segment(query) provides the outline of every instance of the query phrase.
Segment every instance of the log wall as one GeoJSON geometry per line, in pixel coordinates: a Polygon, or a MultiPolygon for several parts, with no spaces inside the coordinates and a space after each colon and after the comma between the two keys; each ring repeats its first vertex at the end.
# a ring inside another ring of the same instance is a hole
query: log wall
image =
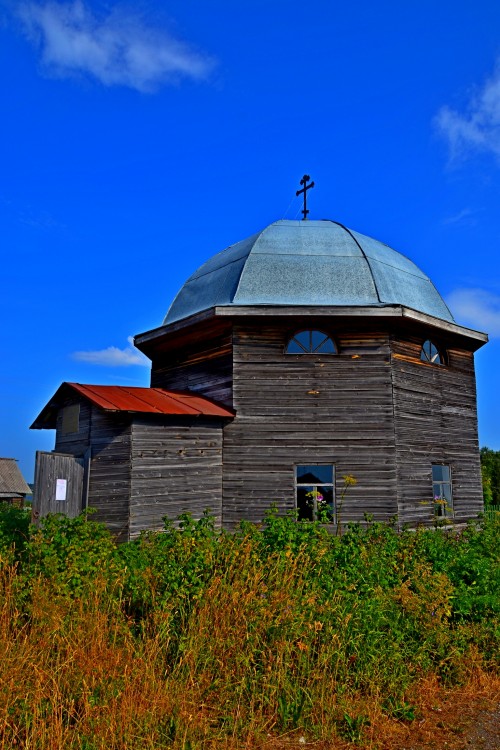
{"type": "Polygon", "coordinates": [[[398,328],[392,335],[387,322],[345,319],[309,318],[307,327],[326,331],[338,345],[338,355],[287,355],[284,350],[291,335],[304,327],[303,318],[242,318],[234,320],[232,330],[199,338],[154,358],[151,380],[153,386],[198,392],[236,409],[235,420],[144,415],[108,414],[82,399],[78,433],[62,435],[60,413],[55,450],[81,457],[92,447],[88,503],[97,509],[96,519],[104,521],[119,539],[135,538],[142,530],[163,528],[163,515],[173,519],[186,510],[198,517],[209,507],[219,524],[232,529],[242,519],[260,522],[272,503],[282,511],[295,509],[295,466],[326,463],[335,465],[337,506],[342,495],[343,475],[353,474],[358,484],[348,489],[343,501],[342,521],[361,521],[366,513],[381,521],[399,514],[400,523],[432,523],[433,515],[431,463],[446,463],[451,466],[455,516],[458,522],[474,516],[483,509],[477,425],[475,380],[473,354],[441,340],[434,341],[447,355],[444,367],[420,362],[420,348],[426,335],[425,331],[398,328]]]}
{"type": "Polygon", "coordinates": [[[130,416],[126,414],[120,415],[107,413],[92,405],[91,410],[90,444],[92,453],[89,482],[88,505],[97,511],[93,519],[104,522],[119,541],[126,541],[129,537],[129,508],[131,469],[131,431],[130,416]]]}
{"type": "Polygon", "coordinates": [[[183,417],[179,419],[172,418],[168,420],[136,415],[132,427],[132,475],[130,501],[130,537],[135,538],[143,530],[163,528],[163,516],[175,520],[181,513],[190,512],[197,520],[209,508],[217,524],[221,523],[222,473],[222,420],[183,417]]]}
{"type": "Polygon", "coordinates": [[[75,398],[66,402],[65,406],[79,404],[79,428],[78,432],[64,434],[62,428],[64,406],[60,409],[57,416],[56,437],[54,450],[58,452],[71,454],[77,457],[83,457],[88,449],[90,437],[91,407],[90,402],[75,398]]]}
{"type": "Polygon", "coordinates": [[[231,335],[226,333],[206,339],[202,332],[198,341],[192,343],[188,349],[182,348],[153,359],[151,378],[151,386],[174,390],[187,390],[199,393],[227,406],[232,407],[232,352],[231,335]]]}
{"type": "Polygon", "coordinates": [[[473,354],[464,350],[446,349],[445,342],[437,342],[446,359],[446,366],[440,366],[419,361],[422,339],[395,337],[392,343],[393,363],[394,410],[399,492],[399,515],[401,523],[428,523],[433,521],[432,463],[445,463],[451,466],[455,521],[460,521],[477,516],[483,506],[477,420],[475,376],[473,354]]]}
{"type": "Polygon", "coordinates": [[[85,479],[88,484],[88,489],[84,489],[83,503],[97,511],[92,519],[105,523],[114,535],[121,541],[127,540],[129,536],[130,469],[131,465],[130,450],[131,437],[130,416],[126,414],[119,415],[106,413],[85,399],[74,398],[68,401],[66,405],[80,403],[79,432],[63,434],[62,427],[63,409],[58,410],[55,451],[71,454],[80,459],[90,456],[89,474],[85,479]]]}
{"type": "Polygon", "coordinates": [[[384,520],[397,513],[397,499],[390,346],[388,335],[380,331],[365,333],[346,331],[336,336],[329,321],[317,321],[311,326],[331,334],[339,348],[339,355],[284,355],[284,349],[291,334],[303,326],[300,321],[261,320],[251,323],[235,323],[233,331],[233,403],[237,413],[235,420],[225,426],[224,437],[223,524],[231,527],[243,518],[259,522],[273,502],[283,511],[295,508],[294,467],[298,464],[333,463],[336,469],[336,496],[340,499],[345,474],[353,474],[359,483],[347,491],[342,511],[343,520],[362,520],[365,512],[384,520]]]}

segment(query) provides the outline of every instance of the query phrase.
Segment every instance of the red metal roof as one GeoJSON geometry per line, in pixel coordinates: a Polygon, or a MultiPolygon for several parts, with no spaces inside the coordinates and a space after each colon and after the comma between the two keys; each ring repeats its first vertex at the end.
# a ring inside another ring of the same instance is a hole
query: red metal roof
{"type": "Polygon", "coordinates": [[[234,413],[204,397],[189,393],[170,391],[158,388],[129,387],[125,386],[108,386],[86,385],[75,383],[66,384],[103,409],[110,411],[125,411],[141,413],[153,413],[177,415],[183,414],[192,415],[218,416],[233,417],[234,413]]]}
{"type": "Polygon", "coordinates": [[[205,397],[187,392],[168,391],[160,388],[151,388],[103,385],[91,385],[75,383],[63,383],[56,393],[44,408],[31,427],[35,429],[46,428],[54,428],[58,408],[63,396],[68,394],[68,388],[75,391],[99,407],[107,411],[120,412],[147,413],[169,415],[209,416],[231,418],[235,417],[233,411],[205,397]]]}

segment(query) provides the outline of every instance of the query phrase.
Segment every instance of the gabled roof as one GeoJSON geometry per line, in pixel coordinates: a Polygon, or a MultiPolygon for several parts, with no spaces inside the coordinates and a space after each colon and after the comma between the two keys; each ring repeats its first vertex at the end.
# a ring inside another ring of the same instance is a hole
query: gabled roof
{"type": "Polygon", "coordinates": [[[56,428],[57,412],[71,395],[79,394],[106,412],[120,412],[167,415],[203,416],[233,418],[234,412],[210,399],[190,392],[170,391],[159,388],[131,387],[125,386],[93,385],[74,383],[63,383],[44,408],[31,426],[32,429],[52,429],[56,428]]]}
{"type": "Polygon", "coordinates": [[[0,458],[0,501],[2,497],[11,497],[14,495],[31,495],[32,491],[24,479],[18,466],[16,459],[10,458],[0,458]]]}

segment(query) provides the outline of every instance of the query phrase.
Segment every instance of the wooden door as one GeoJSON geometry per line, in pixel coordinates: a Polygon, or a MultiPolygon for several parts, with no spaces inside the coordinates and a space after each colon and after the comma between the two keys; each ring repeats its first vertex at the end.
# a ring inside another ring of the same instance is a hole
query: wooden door
{"type": "Polygon", "coordinates": [[[85,462],[83,458],[77,458],[72,455],[52,452],[36,451],[35,484],[33,499],[33,522],[50,513],[62,513],[71,518],[75,517],[81,513],[85,506],[84,489],[85,462]]]}

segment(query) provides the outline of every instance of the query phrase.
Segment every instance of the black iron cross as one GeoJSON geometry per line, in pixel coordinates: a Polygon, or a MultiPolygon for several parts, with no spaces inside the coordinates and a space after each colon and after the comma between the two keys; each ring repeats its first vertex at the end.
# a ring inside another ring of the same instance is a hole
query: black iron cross
{"type": "Polygon", "coordinates": [[[310,175],[304,175],[300,182],[300,184],[304,186],[302,189],[296,191],[296,196],[299,196],[302,192],[304,196],[304,207],[302,211],[303,215],[303,220],[307,220],[307,214],[310,212],[307,208],[307,190],[316,186],[313,180],[308,186],[307,183],[310,179],[310,175]]]}

